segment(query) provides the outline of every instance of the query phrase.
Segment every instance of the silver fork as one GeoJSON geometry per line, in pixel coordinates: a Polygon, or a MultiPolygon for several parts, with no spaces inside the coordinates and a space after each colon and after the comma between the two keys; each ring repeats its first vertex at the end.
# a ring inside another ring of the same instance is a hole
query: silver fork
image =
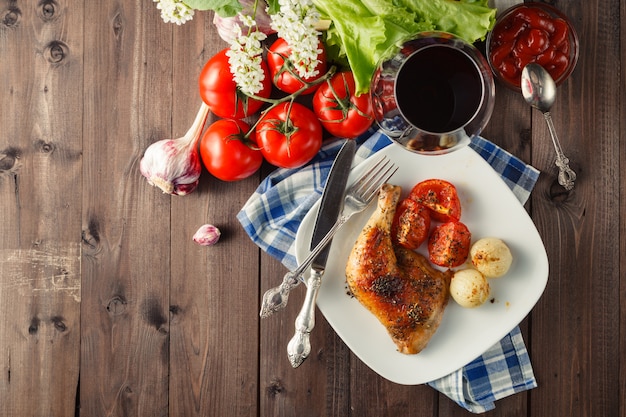
{"type": "Polygon", "coordinates": [[[389,180],[397,170],[397,166],[390,161],[388,157],[384,156],[370,168],[347,190],[342,213],[326,235],[311,252],[307,258],[293,271],[286,273],[280,286],[267,290],[264,295],[261,307],[260,316],[265,318],[285,307],[288,301],[288,297],[291,290],[300,284],[300,276],[310,268],[313,260],[330,241],[338,230],[355,214],[363,211],[373,200],[381,186],[389,180]]]}

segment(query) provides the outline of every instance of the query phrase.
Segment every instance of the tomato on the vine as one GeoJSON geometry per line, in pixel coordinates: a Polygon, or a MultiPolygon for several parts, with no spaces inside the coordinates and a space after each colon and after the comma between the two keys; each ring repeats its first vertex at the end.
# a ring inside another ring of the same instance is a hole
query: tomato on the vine
{"type": "Polygon", "coordinates": [[[296,168],[302,166],[311,160],[321,148],[322,140],[322,128],[314,113],[302,104],[291,102],[284,102],[271,109],[263,115],[256,128],[258,144],[264,157],[270,164],[284,168],[296,168]]]}
{"type": "Polygon", "coordinates": [[[455,186],[449,182],[441,179],[429,179],[416,184],[410,192],[409,197],[418,203],[423,205],[430,209],[433,220],[444,222],[457,221],[461,218],[461,204],[455,186]]]}
{"type": "Polygon", "coordinates": [[[220,119],[209,126],[203,135],[200,142],[200,153],[203,164],[212,175],[224,181],[235,181],[249,177],[259,169],[263,160],[262,155],[256,144],[255,131],[251,132],[249,137],[245,137],[250,129],[248,124],[241,120],[229,119],[220,119]]]}
{"type": "MultiPolygon", "coordinates": [[[[327,69],[327,59],[324,44],[320,41],[317,48],[321,51],[317,57],[318,63],[315,68],[317,75],[311,77],[301,78],[297,72],[291,59],[291,49],[287,42],[282,38],[278,38],[269,48],[267,56],[267,60],[272,83],[282,91],[291,94],[306,86],[304,82],[311,82],[316,80],[324,75],[327,69]]],[[[318,86],[314,85],[302,92],[302,94],[308,94],[313,93],[318,86]]]]}
{"type": "Polygon", "coordinates": [[[469,254],[471,242],[471,234],[466,225],[461,222],[447,222],[436,227],[431,234],[428,241],[428,248],[429,258],[431,262],[439,266],[451,268],[459,266],[465,262],[469,254]]]}
{"type": "Polygon", "coordinates": [[[402,200],[397,207],[392,224],[391,233],[393,242],[408,249],[414,250],[420,247],[428,238],[431,222],[429,209],[411,199],[407,198],[402,200]]]}
{"type": "MultiPolygon", "coordinates": [[[[237,86],[230,71],[229,59],[226,53],[229,49],[226,48],[216,54],[210,59],[206,63],[201,72],[199,79],[199,87],[201,98],[210,108],[213,113],[219,117],[240,119],[251,115],[257,112],[264,103],[262,101],[251,98],[244,94],[237,86]]],[[[265,98],[270,96],[272,88],[267,65],[264,61],[261,61],[261,69],[266,76],[262,82],[262,90],[255,95],[265,98]]]]}
{"type": "Polygon", "coordinates": [[[373,112],[369,92],[355,96],[355,81],[351,71],[337,73],[330,79],[320,85],[313,98],[313,108],[318,118],[326,130],[334,136],[346,138],[354,138],[365,132],[373,122],[373,112]]]}

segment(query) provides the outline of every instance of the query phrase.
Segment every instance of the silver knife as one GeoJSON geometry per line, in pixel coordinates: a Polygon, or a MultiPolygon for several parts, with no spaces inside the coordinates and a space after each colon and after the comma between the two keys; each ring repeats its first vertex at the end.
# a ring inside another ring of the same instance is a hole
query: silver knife
{"type": "MultiPolygon", "coordinates": [[[[310,250],[314,249],[317,245],[326,235],[330,229],[334,225],[342,210],[345,196],[347,182],[356,148],[355,140],[347,140],[340,150],[331,168],[325,185],[310,244],[310,250]]],[[[315,324],[315,307],[317,295],[321,282],[331,244],[330,242],[314,259],[311,268],[311,272],[305,281],[307,289],[303,305],[295,321],[295,334],[289,343],[287,349],[290,362],[294,368],[298,367],[308,356],[311,350],[310,343],[310,334],[315,324]]]]}

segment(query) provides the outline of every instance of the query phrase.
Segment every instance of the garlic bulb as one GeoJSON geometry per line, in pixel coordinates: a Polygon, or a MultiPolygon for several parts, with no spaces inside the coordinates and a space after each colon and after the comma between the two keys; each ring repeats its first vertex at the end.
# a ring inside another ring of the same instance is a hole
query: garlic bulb
{"type": "Polygon", "coordinates": [[[488,281],[482,273],[473,269],[463,269],[455,272],[450,284],[450,294],[457,303],[463,307],[470,308],[478,307],[486,301],[490,294],[490,287],[488,281]]]}
{"type": "Polygon", "coordinates": [[[489,278],[497,278],[506,274],[511,266],[513,259],[512,254],[509,248],[501,239],[490,237],[479,240],[473,244],[470,250],[470,258],[473,265],[483,274],[489,278]]]}
{"type": "Polygon", "coordinates": [[[216,244],[220,238],[221,234],[220,230],[216,227],[209,224],[205,224],[200,227],[196,232],[193,237],[193,241],[200,245],[205,246],[210,246],[216,244]]]}
{"type": "Polygon", "coordinates": [[[159,188],[166,194],[183,196],[190,193],[197,188],[202,167],[197,146],[210,108],[203,103],[192,125],[183,138],[160,140],[150,145],[145,151],[140,163],[140,171],[150,184],[159,188]]]}

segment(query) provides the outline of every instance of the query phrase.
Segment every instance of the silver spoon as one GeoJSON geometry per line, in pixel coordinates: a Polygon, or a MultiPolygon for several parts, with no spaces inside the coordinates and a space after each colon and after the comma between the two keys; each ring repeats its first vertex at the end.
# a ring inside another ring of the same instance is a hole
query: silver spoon
{"type": "Polygon", "coordinates": [[[535,63],[530,63],[522,70],[521,85],[522,95],[526,101],[533,107],[542,112],[547,123],[554,147],[556,151],[556,165],[559,169],[558,182],[567,190],[573,190],[576,173],[569,166],[569,160],[564,154],[558,139],[551,116],[550,110],[556,99],[556,85],[553,79],[547,71],[541,66],[535,63]]]}

